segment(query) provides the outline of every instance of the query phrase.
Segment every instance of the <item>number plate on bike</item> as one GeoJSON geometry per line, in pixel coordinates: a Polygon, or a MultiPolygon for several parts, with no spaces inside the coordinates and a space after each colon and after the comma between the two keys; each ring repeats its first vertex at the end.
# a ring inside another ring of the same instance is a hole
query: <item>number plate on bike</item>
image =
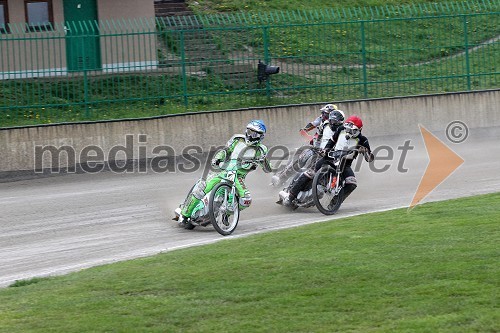
{"type": "Polygon", "coordinates": [[[329,151],[327,155],[329,158],[336,159],[340,158],[341,154],[342,156],[342,151],[335,151],[331,150],[333,151],[329,151]]]}

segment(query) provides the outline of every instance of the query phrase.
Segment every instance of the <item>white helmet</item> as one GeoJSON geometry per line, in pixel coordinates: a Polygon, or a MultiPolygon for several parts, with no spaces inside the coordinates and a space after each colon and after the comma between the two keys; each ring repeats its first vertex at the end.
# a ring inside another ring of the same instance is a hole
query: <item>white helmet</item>
{"type": "Polygon", "coordinates": [[[320,109],[323,121],[324,120],[328,120],[328,117],[331,111],[338,110],[338,109],[337,105],[333,104],[327,104],[320,109]]]}

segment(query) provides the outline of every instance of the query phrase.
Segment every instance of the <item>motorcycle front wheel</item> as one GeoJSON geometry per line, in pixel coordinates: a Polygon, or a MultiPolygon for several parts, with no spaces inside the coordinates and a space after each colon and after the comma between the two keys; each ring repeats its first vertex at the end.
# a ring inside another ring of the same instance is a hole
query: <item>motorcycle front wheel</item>
{"type": "Polygon", "coordinates": [[[313,192],[313,200],[316,206],[320,212],[326,215],[331,215],[336,213],[340,207],[343,201],[344,197],[344,191],[343,187],[336,195],[335,192],[335,188],[331,186],[333,178],[336,176],[335,170],[329,166],[324,166],[317,172],[313,180],[312,188],[313,192]]]}
{"type": "Polygon", "coordinates": [[[237,195],[232,195],[232,186],[226,183],[219,183],[212,190],[209,201],[209,215],[211,223],[218,233],[225,236],[229,235],[236,229],[239,219],[239,213],[240,213],[237,195]]]}

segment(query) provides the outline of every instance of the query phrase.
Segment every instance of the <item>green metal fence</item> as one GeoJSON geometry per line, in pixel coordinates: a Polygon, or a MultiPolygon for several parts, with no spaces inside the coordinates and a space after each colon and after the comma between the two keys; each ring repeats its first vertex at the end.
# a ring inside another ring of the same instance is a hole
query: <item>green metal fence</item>
{"type": "Polygon", "coordinates": [[[9,25],[0,36],[0,127],[92,120],[133,118],[191,111],[316,102],[500,88],[500,36],[500,1],[468,1],[420,7],[416,6],[356,8],[339,11],[298,11],[257,14],[226,14],[150,20],[145,19],[89,22],[66,22],[47,27],[41,31],[33,31],[22,25],[9,25]],[[259,83],[257,74],[258,61],[280,67],[280,72],[259,83]]]}

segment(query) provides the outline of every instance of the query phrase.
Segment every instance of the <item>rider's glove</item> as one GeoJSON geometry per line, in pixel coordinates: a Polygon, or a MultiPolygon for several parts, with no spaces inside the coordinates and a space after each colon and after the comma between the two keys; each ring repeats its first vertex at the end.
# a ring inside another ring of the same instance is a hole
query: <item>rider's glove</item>
{"type": "Polygon", "coordinates": [[[374,154],[370,152],[369,154],[368,152],[364,154],[365,161],[368,162],[372,162],[374,159],[374,154]]]}
{"type": "Polygon", "coordinates": [[[280,177],[277,175],[273,175],[271,179],[271,185],[274,187],[278,186],[280,183],[280,177]]]}
{"type": "Polygon", "coordinates": [[[362,146],[360,146],[358,150],[360,154],[364,154],[368,152],[368,149],[366,147],[362,146]]]}
{"type": "Polygon", "coordinates": [[[369,149],[363,146],[360,146],[358,150],[361,155],[362,153],[366,162],[371,162],[374,160],[374,156],[373,153],[370,152],[369,149]]]}

